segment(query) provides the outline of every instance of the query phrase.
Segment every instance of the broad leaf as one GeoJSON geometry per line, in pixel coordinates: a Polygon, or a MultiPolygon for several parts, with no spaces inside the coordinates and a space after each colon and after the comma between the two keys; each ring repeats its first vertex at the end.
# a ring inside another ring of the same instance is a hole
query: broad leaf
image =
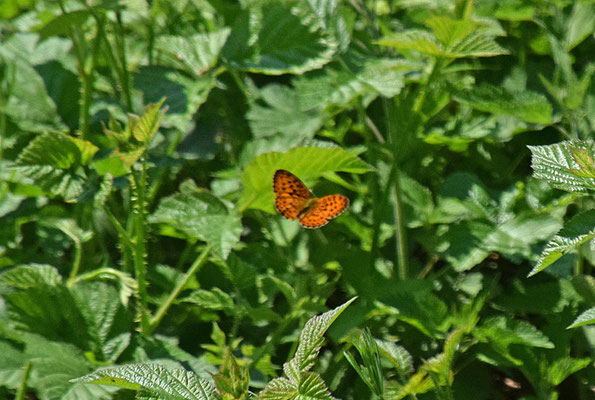
{"type": "MultiPolygon", "coordinates": [[[[222,258],[226,258],[234,246],[238,243],[240,234],[242,229],[240,217],[235,211],[231,210],[220,200],[211,194],[196,187],[193,183],[188,181],[181,185],[180,192],[162,199],[157,209],[149,218],[149,223],[161,223],[182,232],[189,238],[197,238],[206,242],[213,246],[214,251],[222,258]]],[[[164,230],[163,234],[171,234],[164,230]]]]}
{"type": "Polygon", "coordinates": [[[534,170],[534,177],[538,179],[544,179],[551,185],[560,189],[573,192],[582,192],[595,191],[595,176],[593,172],[595,168],[593,161],[595,157],[595,142],[591,141],[567,141],[545,146],[528,146],[532,154],[532,166],[534,170]]]}
{"type": "Polygon", "coordinates": [[[340,171],[354,173],[362,173],[370,171],[370,167],[357,157],[340,148],[306,147],[296,147],[285,153],[272,152],[261,155],[253,159],[251,163],[244,169],[242,176],[242,183],[244,187],[239,203],[239,208],[250,208],[263,210],[269,212],[274,212],[274,197],[272,189],[272,178],[276,169],[285,169],[291,172],[308,184],[312,183],[313,179],[325,174],[340,171]]]}
{"type": "Polygon", "coordinates": [[[36,335],[27,334],[22,337],[25,347],[26,358],[31,361],[33,366],[32,378],[27,384],[36,390],[41,399],[56,400],[62,399],[73,400],[111,399],[114,388],[99,387],[95,388],[90,388],[81,383],[69,381],[82,374],[88,373],[91,369],[91,364],[80,349],[68,344],[50,340],[36,335]]]}
{"type": "Polygon", "coordinates": [[[385,340],[376,340],[379,349],[381,354],[386,358],[404,375],[410,375],[413,371],[413,360],[411,355],[404,347],[392,342],[385,340]]]}
{"type": "Polygon", "coordinates": [[[431,17],[425,23],[433,30],[433,34],[423,30],[409,30],[388,35],[378,41],[380,45],[388,46],[403,50],[411,50],[437,57],[450,58],[481,57],[489,57],[506,54],[509,52],[497,44],[494,39],[478,30],[478,24],[468,20],[454,20],[447,17],[431,17]]]}
{"type": "Polygon", "coordinates": [[[148,143],[157,131],[159,127],[165,111],[160,109],[166,98],[162,98],[158,103],[148,105],[145,109],[143,114],[139,117],[134,115],[130,115],[129,124],[133,135],[140,143],[148,144],[148,143]]]}
{"type": "Polygon", "coordinates": [[[302,106],[297,92],[288,87],[275,84],[271,84],[261,90],[262,97],[267,106],[253,104],[246,115],[251,129],[256,138],[269,137],[278,134],[280,134],[288,140],[311,138],[322,124],[322,117],[319,111],[306,108],[302,106]]]}
{"type": "Polygon", "coordinates": [[[65,36],[69,35],[74,27],[78,27],[83,26],[92,13],[88,10],[79,10],[66,13],[61,13],[53,18],[52,19],[48,19],[42,24],[36,27],[41,39],[44,40],[51,36],[65,36]]]}
{"type": "Polygon", "coordinates": [[[232,30],[231,35],[224,48],[224,53],[227,59],[235,66],[248,71],[274,75],[289,73],[297,74],[321,67],[330,61],[337,48],[337,44],[321,29],[317,29],[307,25],[297,16],[293,14],[289,7],[285,3],[270,1],[263,3],[261,8],[253,7],[239,16],[232,30]]]}
{"type": "Polygon", "coordinates": [[[28,145],[19,156],[16,164],[24,175],[29,177],[46,192],[57,196],[61,196],[68,200],[72,200],[77,197],[83,192],[84,178],[76,168],[80,166],[82,155],[80,149],[66,134],[57,133],[49,133],[39,136],[28,145]]]}
{"type": "Polygon", "coordinates": [[[325,333],[335,320],[356,298],[355,297],[340,306],[323,314],[312,317],[305,325],[300,335],[298,347],[296,351],[295,358],[299,367],[300,371],[306,371],[312,368],[319,351],[322,346],[325,333]]]}
{"type": "Polygon", "coordinates": [[[541,332],[528,322],[519,320],[509,319],[503,316],[499,316],[489,318],[476,328],[472,333],[481,341],[488,341],[493,343],[500,347],[505,348],[512,344],[521,344],[526,346],[546,348],[550,349],[555,347],[553,343],[541,332]]]}
{"type": "Polygon", "coordinates": [[[216,400],[215,389],[208,381],[200,378],[192,372],[183,369],[169,370],[160,365],[150,364],[130,364],[122,366],[100,369],[95,372],[73,380],[72,382],[90,383],[116,386],[128,389],[145,391],[144,395],[165,400],[216,400]]]}
{"type": "Polygon", "coordinates": [[[580,359],[568,357],[563,357],[554,362],[549,366],[545,377],[550,384],[556,386],[563,382],[567,377],[584,368],[593,364],[593,358],[584,358],[580,359]]]}
{"type": "Polygon", "coordinates": [[[455,96],[456,100],[476,109],[482,111],[497,114],[510,115],[527,122],[543,124],[550,124],[552,121],[552,107],[545,97],[541,94],[529,91],[509,92],[505,88],[486,84],[482,84],[471,89],[460,93],[455,96]]]}
{"type": "Polygon", "coordinates": [[[563,229],[559,232],[554,237],[547,245],[540,258],[534,267],[528,275],[529,277],[534,275],[546,268],[552,264],[565,254],[578,248],[579,246],[595,237],[595,210],[590,210],[577,215],[567,222],[563,229]]]}
{"type": "Polygon", "coordinates": [[[165,35],[161,35],[157,38],[156,49],[169,56],[169,61],[172,66],[181,67],[194,76],[199,76],[216,64],[219,54],[229,35],[230,31],[228,28],[217,31],[206,33],[199,33],[188,37],[165,35]]]}
{"type": "Polygon", "coordinates": [[[579,326],[595,324],[595,307],[591,307],[591,308],[585,311],[578,316],[575,320],[567,329],[579,327],[579,326]]]}
{"type": "Polygon", "coordinates": [[[7,66],[6,74],[3,81],[19,90],[13,90],[2,110],[21,130],[39,133],[64,129],[65,125],[60,120],[55,104],[48,94],[44,81],[32,64],[35,53],[39,48],[37,41],[37,35],[24,33],[17,33],[0,43],[0,57],[7,66]]]}
{"type": "Polygon", "coordinates": [[[234,313],[235,307],[233,300],[230,295],[217,288],[210,289],[212,290],[199,289],[194,291],[187,297],[183,301],[196,304],[201,307],[208,310],[223,310],[230,315],[234,313]]]}

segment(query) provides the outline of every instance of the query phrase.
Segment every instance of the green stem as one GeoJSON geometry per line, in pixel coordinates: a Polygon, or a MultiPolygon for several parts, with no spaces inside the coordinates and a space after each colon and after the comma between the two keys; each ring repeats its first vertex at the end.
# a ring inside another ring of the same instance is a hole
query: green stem
{"type": "Polygon", "coordinates": [[[81,243],[79,239],[71,236],[71,239],[73,239],[74,245],[74,255],[73,266],[67,284],[68,287],[72,287],[74,283],[80,267],[81,257],[82,251],[82,247],[81,243]]]}
{"type": "Polygon", "coordinates": [[[574,271],[574,275],[578,277],[583,275],[584,265],[584,260],[580,252],[576,252],[576,259],[574,271]]]}
{"type": "Polygon", "coordinates": [[[398,260],[397,267],[397,274],[401,280],[406,280],[408,273],[407,239],[405,223],[402,211],[402,197],[403,197],[399,182],[399,171],[397,170],[394,177],[394,184],[393,188],[394,202],[393,206],[394,210],[394,218],[396,230],[397,260],[398,260]]]}
{"type": "Polygon", "coordinates": [[[132,255],[134,251],[132,241],[128,233],[113,214],[107,207],[102,208],[110,221],[117,231],[118,235],[119,245],[121,249],[124,267],[124,271],[131,273],[133,269],[132,255]]]}
{"type": "Polygon", "coordinates": [[[145,263],[146,249],[145,245],[146,241],[145,220],[146,213],[145,204],[145,197],[147,173],[146,164],[146,156],[144,153],[141,159],[141,174],[139,178],[135,173],[132,174],[136,189],[136,206],[133,212],[135,238],[134,239],[134,259],[135,275],[137,279],[141,312],[141,331],[143,335],[148,336],[151,330],[150,316],[148,308],[148,299],[146,277],[146,267],[145,263]]]}
{"type": "Polygon", "coordinates": [[[431,71],[426,80],[420,88],[419,94],[415,102],[413,109],[416,113],[423,111],[423,106],[425,102],[425,99],[429,90],[430,85],[433,81],[435,76],[440,72],[443,66],[444,62],[442,58],[436,58],[432,67],[431,71]]]}
{"type": "Polygon", "coordinates": [[[396,148],[396,141],[393,123],[391,116],[392,114],[387,100],[383,98],[383,105],[385,116],[387,123],[387,135],[393,146],[393,163],[389,180],[389,185],[392,179],[393,187],[393,212],[395,228],[395,236],[397,253],[396,256],[396,275],[402,280],[406,279],[408,274],[407,235],[402,209],[402,201],[403,197],[399,181],[400,169],[398,165],[398,160],[396,148]]]}
{"type": "MultiPolygon", "coordinates": [[[[90,121],[90,109],[94,87],[94,71],[100,46],[100,41],[98,37],[96,37],[93,43],[91,56],[88,60],[81,52],[77,53],[80,55],[79,62],[79,67],[82,83],[80,118],[80,134],[82,139],[88,140],[90,121]]],[[[98,25],[103,23],[101,19],[97,21],[98,25]]],[[[73,45],[79,42],[73,40],[73,45]]],[[[73,38],[77,35],[74,33],[73,38]]]]}
{"type": "Polygon", "coordinates": [[[25,366],[25,368],[21,382],[17,393],[15,397],[15,400],[24,400],[26,395],[27,389],[27,381],[29,377],[32,365],[31,362],[27,362],[25,366]]]}
{"type": "Polygon", "coordinates": [[[213,246],[209,245],[204,249],[191,266],[185,275],[183,280],[179,282],[179,283],[170,294],[151,320],[149,329],[151,334],[156,329],[162,319],[170,308],[174,301],[184,288],[189,280],[193,277],[207,260],[213,246]]]}
{"type": "Polygon", "coordinates": [[[125,101],[128,112],[133,110],[133,105],[130,90],[130,76],[127,65],[126,49],[125,40],[125,36],[124,31],[122,27],[121,12],[117,10],[116,15],[116,42],[119,49],[118,54],[120,61],[122,90],[124,95],[125,101]]]}

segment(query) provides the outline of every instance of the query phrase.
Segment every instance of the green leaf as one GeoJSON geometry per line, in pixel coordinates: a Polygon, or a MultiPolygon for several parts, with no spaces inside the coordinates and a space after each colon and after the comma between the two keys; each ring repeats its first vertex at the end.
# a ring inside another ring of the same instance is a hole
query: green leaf
{"type": "Polygon", "coordinates": [[[378,40],[378,44],[384,46],[393,47],[402,50],[411,50],[434,56],[441,56],[443,53],[443,48],[434,35],[427,31],[411,29],[403,32],[390,34],[378,40]]]}
{"type": "Polygon", "coordinates": [[[567,329],[579,327],[579,326],[595,324],[595,307],[591,307],[591,308],[585,311],[579,315],[571,325],[567,327],[567,329]]]}
{"type": "Polygon", "coordinates": [[[584,358],[580,359],[565,357],[557,360],[548,366],[545,379],[553,386],[557,386],[561,383],[568,377],[578,371],[592,364],[592,358],[584,358]]]}
{"type": "Polygon", "coordinates": [[[74,137],[70,137],[70,141],[71,139],[79,149],[81,154],[81,163],[86,166],[92,158],[99,149],[99,148],[92,143],[91,142],[74,137]]]}
{"type": "Polygon", "coordinates": [[[507,21],[531,21],[535,13],[536,6],[528,2],[521,0],[487,0],[480,3],[479,2],[477,11],[480,15],[487,16],[507,21]]]}
{"type": "MultiPolygon", "coordinates": [[[[54,101],[49,96],[44,81],[32,63],[36,53],[42,46],[37,44],[37,35],[26,33],[17,33],[0,43],[0,58],[6,66],[6,76],[2,79],[13,88],[2,111],[22,130],[32,132],[42,132],[62,130],[66,128],[60,119],[54,101]]],[[[53,50],[58,52],[58,48],[53,50]]]]}
{"type": "Polygon", "coordinates": [[[551,145],[541,146],[528,146],[532,154],[532,167],[534,171],[534,177],[538,179],[544,179],[551,185],[559,189],[574,192],[586,192],[595,190],[595,177],[590,176],[593,166],[593,160],[595,153],[595,141],[580,141],[572,140],[551,145]]]}
{"type": "Polygon", "coordinates": [[[166,400],[216,400],[215,389],[209,382],[196,376],[193,372],[180,369],[171,371],[160,365],[150,364],[129,364],[122,366],[100,369],[92,373],[72,380],[72,382],[90,383],[116,386],[128,389],[137,390],[143,389],[147,395],[166,400]]]}
{"type": "Polygon", "coordinates": [[[139,66],[133,75],[134,87],[142,91],[146,103],[158,103],[165,97],[165,105],[168,111],[163,117],[162,126],[167,127],[173,126],[183,132],[190,131],[193,123],[192,117],[207,98],[217,83],[216,75],[210,71],[199,76],[186,74],[174,69],[156,65],[139,66]]]}
{"type": "Polygon", "coordinates": [[[17,163],[18,166],[48,166],[63,169],[67,169],[74,165],[80,164],[82,156],[81,152],[77,145],[66,135],[58,132],[43,134],[34,139],[22,152],[19,156],[17,163]]]}
{"type": "Polygon", "coordinates": [[[20,289],[27,289],[45,285],[53,286],[57,286],[62,283],[62,279],[57,270],[53,267],[49,265],[31,264],[33,265],[22,266],[18,266],[0,274],[0,282],[4,285],[20,289]]]}
{"type": "Polygon", "coordinates": [[[270,213],[274,212],[274,197],[272,189],[272,178],[276,169],[285,169],[293,173],[301,179],[308,185],[314,179],[324,174],[339,171],[353,173],[363,173],[371,170],[369,166],[357,157],[340,148],[304,147],[296,147],[285,153],[267,153],[254,158],[244,170],[242,176],[242,182],[244,189],[238,203],[240,209],[246,208],[259,209],[270,213]]]}
{"type": "Polygon", "coordinates": [[[264,390],[259,393],[258,400],[299,400],[303,399],[320,400],[335,400],[328,390],[322,379],[319,375],[312,372],[303,372],[292,375],[293,379],[281,378],[274,379],[268,383],[264,390]]]}
{"type": "Polygon", "coordinates": [[[332,40],[324,30],[309,26],[297,16],[293,14],[287,3],[272,1],[264,1],[261,8],[252,7],[238,17],[233,27],[232,32],[224,48],[224,54],[229,61],[234,66],[251,72],[278,75],[287,73],[298,74],[321,67],[329,62],[337,49],[337,43],[332,40]]]}
{"type": "Polygon", "coordinates": [[[329,37],[331,42],[337,42],[341,51],[346,51],[350,42],[350,33],[347,26],[346,18],[349,14],[346,12],[345,8],[341,8],[341,3],[334,0],[308,0],[297,2],[292,10],[293,13],[301,17],[306,24],[322,32],[329,37]]]}
{"type": "Polygon", "coordinates": [[[590,210],[575,216],[567,222],[563,229],[555,235],[553,239],[548,242],[537,263],[528,275],[528,277],[532,276],[543,270],[552,264],[565,254],[577,248],[584,243],[591,240],[595,237],[595,210],[590,210]]]}
{"type": "Polygon", "coordinates": [[[129,172],[129,167],[127,167],[121,157],[117,156],[114,156],[98,160],[93,162],[93,166],[99,175],[110,175],[114,177],[119,177],[125,175],[129,172]]]}
{"type": "Polygon", "coordinates": [[[413,63],[407,61],[384,58],[374,58],[350,52],[343,57],[343,64],[339,66],[332,64],[322,70],[297,77],[293,80],[297,93],[300,107],[307,110],[311,109],[324,108],[331,106],[351,107],[353,100],[360,96],[366,104],[371,101],[379,94],[385,97],[392,97],[399,93],[404,85],[405,74],[420,67],[413,63]]]}
{"type": "Polygon", "coordinates": [[[25,354],[32,363],[33,367],[32,375],[28,385],[36,390],[41,399],[79,399],[83,400],[102,399],[112,399],[113,388],[98,387],[91,389],[80,383],[69,381],[76,377],[89,372],[91,366],[80,349],[68,344],[25,333],[22,337],[26,347],[25,354]]]}
{"type": "Polygon", "coordinates": [[[461,41],[468,37],[478,29],[479,25],[477,22],[470,20],[457,20],[443,16],[432,16],[425,21],[425,25],[432,29],[435,37],[444,45],[450,46],[461,41]]]}
{"type": "Polygon", "coordinates": [[[131,340],[132,319],[128,315],[122,304],[117,290],[104,282],[86,282],[82,281],[73,287],[73,297],[78,309],[86,322],[87,331],[92,340],[94,356],[100,361],[109,361],[114,362],[127,347],[131,340]]]}
{"type": "Polygon", "coordinates": [[[507,347],[511,344],[521,344],[527,346],[545,348],[550,349],[555,347],[553,343],[541,332],[528,322],[508,318],[504,316],[489,317],[479,326],[472,333],[481,341],[490,341],[500,346],[507,347]]]}
{"type": "Polygon", "coordinates": [[[575,2],[571,14],[566,22],[565,48],[569,52],[574,48],[581,43],[588,37],[592,35],[595,28],[595,7],[593,3],[578,1],[580,2],[575,2]]]}
{"type": "Polygon", "coordinates": [[[456,100],[478,110],[495,114],[510,115],[527,122],[542,124],[550,124],[552,121],[552,108],[546,97],[541,94],[530,91],[509,92],[503,87],[482,84],[460,93],[455,96],[456,100]]]}
{"type": "Polygon", "coordinates": [[[39,224],[48,227],[54,228],[60,230],[74,241],[78,243],[83,243],[91,239],[94,234],[90,231],[85,231],[79,227],[74,219],[65,218],[47,217],[39,220],[39,224]]]}
{"type": "Polygon", "coordinates": [[[132,115],[129,121],[133,135],[139,142],[147,144],[158,130],[165,111],[160,109],[165,100],[165,96],[157,103],[148,105],[145,109],[143,115],[139,117],[132,115]]]}
{"type": "Polygon", "coordinates": [[[162,223],[184,233],[189,238],[197,238],[211,244],[216,254],[225,259],[233,248],[239,241],[239,237],[242,230],[240,216],[234,211],[229,210],[221,200],[209,193],[196,187],[193,182],[187,181],[180,186],[180,192],[168,197],[162,198],[157,209],[149,218],[149,223],[162,223]]]}
{"type": "Polygon", "coordinates": [[[23,330],[41,335],[47,339],[75,344],[80,348],[87,348],[89,341],[87,325],[78,306],[74,300],[71,290],[63,284],[55,268],[47,265],[37,265],[33,264],[14,268],[0,275],[0,284],[14,288],[9,294],[3,294],[7,309],[12,321],[23,330]]]}
{"type": "Polygon", "coordinates": [[[322,124],[322,119],[319,111],[304,109],[301,105],[297,92],[286,86],[271,84],[261,90],[262,97],[267,106],[267,108],[254,103],[246,114],[251,130],[256,138],[269,137],[277,134],[281,134],[285,137],[292,140],[299,139],[311,138],[322,124]]]}
{"type": "Polygon", "coordinates": [[[199,289],[192,292],[189,296],[184,299],[184,301],[196,304],[205,309],[212,310],[225,310],[228,314],[233,314],[235,307],[233,300],[228,294],[217,288],[210,289],[212,290],[199,289]]]}
{"type": "Polygon", "coordinates": [[[313,317],[308,320],[301,332],[297,349],[294,357],[301,372],[311,369],[323,343],[323,336],[328,329],[335,320],[356,298],[356,296],[342,305],[334,309],[319,315],[313,317]]]}
{"type": "Polygon", "coordinates": [[[75,168],[80,166],[82,155],[80,149],[69,137],[64,134],[55,132],[42,135],[33,140],[22,152],[19,156],[16,165],[23,174],[29,177],[46,192],[57,196],[61,196],[68,200],[73,200],[83,192],[84,179],[75,168]]]}
{"type": "Polygon", "coordinates": [[[183,36],[162,35],[158,36],[155,49],[169,56],[170,64],[175,67],[180,67],[188,72],[192,76],[198,76],[215,66],[220,52],[230,33],[230,29],[226,28],[217,31],[205,33],[198,33],[187,37],[183,36]]]}
{"type": "Polygon", "coordinates": [[[16,390],[20,385],[22,381],[24,373],[24,367],[27,363],[27,358],[22,349],[0,338],[0,354],[3,354],[0,358],[0,381],[2,385],[11,389],[16,390]]]}
{"type": "Polygon", "coordinates": [[[413,371],[413,359],[411,355],[404,347],[397,344],[393,342],[385,340],[376,340],[379,349],[381,354],[386,358],[399,370],[401,374],[405,375],[410,375],[413,371]]]}
{"type": "Polygon", "coordinates": [[[381,366],[378,346],[372,337],[368,329],[366,329],[357,336],[351,341],[360,355],[362,361],[359,365],[353,355],[349,352],[344,352],[344,354],[350,364],[356,371],[360,377],[373,393],[380,398],[384,398],[384,379],[381,366]]]}
{"type": "Polygon", "coordinates": [[[406,31],[387,35],[378,41],[380,45],[393,47],[402,50],[411,50],[437,57],[445,58],[486,57],[508,54],[508,51],[501,47],[490,37],[478,30],[479,25],[473,21],[465,20],[454,20],[450,18],[434,16],[426,20],[426,25],[433,29],[433,34],[425,31],[411,29],[406,31]]]}
{"type": "Polygon", "coordinates": [[[61,14],[60,14],[46,21],[35,28],[39,34],[42,41],[52,36],[66,36],[70,35],[73,28],[83,26],[91,14],[89,10],[79,10],[61,14]]]}

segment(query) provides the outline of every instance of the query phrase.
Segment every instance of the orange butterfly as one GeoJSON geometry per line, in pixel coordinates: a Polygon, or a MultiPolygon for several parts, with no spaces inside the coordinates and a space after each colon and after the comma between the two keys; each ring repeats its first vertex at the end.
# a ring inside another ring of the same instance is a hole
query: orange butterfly
{"type": "Polygon", "coordinates": [[[346,209],[349,204],[349,199],[343,195],[337,194],[325,196],[321,198],[315,198],[301,180],[293,174],[285,170],[280,169],[275,172],[273,179],[273,189],[276,197],[275,202],[276,209],[286,218],[293,220],[298,219],[300,224],[307,228],[318,228],[324,226],[332,219],[338,216],[346,209]]]}

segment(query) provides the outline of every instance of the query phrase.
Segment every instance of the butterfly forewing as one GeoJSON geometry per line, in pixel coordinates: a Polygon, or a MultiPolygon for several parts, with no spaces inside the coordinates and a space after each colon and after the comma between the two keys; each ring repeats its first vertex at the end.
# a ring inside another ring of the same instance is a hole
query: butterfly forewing
{"type": "Polygon", "coordinates": [[[273,180],[273,188],[275,195],[275,204],[276,208],[285,218],[292,219],[298,219],[301,225],[308,228],[317,228],[327,224],[333,218],[339,215],[347,208],[349,201],[347,197],[338,194],[326,196],[319,199],[313,197],[308,189],[298,177],[288,171],[284,170],[277,170],[274,175],[273,180]]]}
{"type": "Polygon", "coordinates": [[[273,178],[273,190],[275,194],[275,204],[276,208],[285,218],[292,219],[297,219],[304,208],[307,201],[311,196],[310,192],[300,179],[288,171],[284,170],[277,170],[273,178]]]}

